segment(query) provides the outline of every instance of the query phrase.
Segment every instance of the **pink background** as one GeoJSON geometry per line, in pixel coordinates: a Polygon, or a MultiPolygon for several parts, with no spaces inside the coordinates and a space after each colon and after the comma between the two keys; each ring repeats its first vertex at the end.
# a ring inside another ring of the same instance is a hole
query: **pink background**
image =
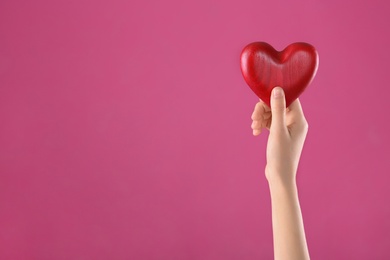
{"type": "Polygon", "coordinates": [[[269,190],[264,176],[266,135],[252,137],[250,116],[257,99],[244,82],[239,67],[239,55],[245,45],[254,41],[267,41],[279,50],[296,41],[309,42],[317,48],[320,58],[319,73],[300,99],[310,126],[298,174],[301,202],[312,259],[390,259],[389,154],[389,88],[390,5],[388,1],[279,1],[181,1],[85,1],[29,1],[1,0],[0,5],[0,259],[198,259],[202,260],[271,259],[273,254],[269,190]]]}

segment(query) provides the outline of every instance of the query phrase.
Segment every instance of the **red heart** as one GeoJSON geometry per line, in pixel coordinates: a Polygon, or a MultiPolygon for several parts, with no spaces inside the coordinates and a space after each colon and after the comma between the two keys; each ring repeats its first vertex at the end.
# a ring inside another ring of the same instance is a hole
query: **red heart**
{"type": "Polygon", "coordinates": [[[272,89],[277,86],[282,87],[285,93],[287,107],[296,99],[300,96],[313,79],[318,68],[319,61],[317,52],[314,47],[309,44],[301,42],[291,44],[282,51],[278,53],[270,44],[263,42],[255,42],[246,46],[241,53],[241,70],[246,82],[260,99],[270,106],[270,97],[272,89]]]}

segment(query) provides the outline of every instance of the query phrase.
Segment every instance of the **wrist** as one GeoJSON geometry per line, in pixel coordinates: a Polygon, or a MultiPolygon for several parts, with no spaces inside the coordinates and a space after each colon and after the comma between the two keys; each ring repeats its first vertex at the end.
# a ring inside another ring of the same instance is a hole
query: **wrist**
{"type": "Polygon", "coordinates": [[[269,181],[269,188],[271,197],[271,201],[281,201],[279,200],[297,201],[298,199],[298,189],[295,181],[289,182],[273,181],[269,181]]]}
{"type": "Polygon", "coordinates": [[[296,168],[288,165],[291,165],[289,164],[283,164],[279,163],[275,168],[275,164],[270,164],[268,162],[265,168],[265,174],[268,181],[274,183],[274,182],[279,183],[288,183],[295,182],[296,172],[296,168]]]}
{"type": "Polygon", "coordinates": [[[271,191],[274,189],[282,189],[295,190],[297,186],[296,183],[296,179],[295,177],[296,175],[294,171],[277,172],[271,171],[266,171],[266,177],[271,191]]]}

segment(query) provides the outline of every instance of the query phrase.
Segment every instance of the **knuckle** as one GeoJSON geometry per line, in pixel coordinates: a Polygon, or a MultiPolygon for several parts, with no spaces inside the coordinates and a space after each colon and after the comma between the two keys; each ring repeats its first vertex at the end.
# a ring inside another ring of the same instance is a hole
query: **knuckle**
{"type": "Polygon", "coordinates": [[[257,129],[261,127],[259,127],[261,124],[261,122],[256,120],[254,122],[253,120],[251,127],[253,129],[257,129]]]}
{"type": "Polygon", "coordinates": [[[304,128],[308,128],[309,127],[308,122],[304,119],[302,122],[303,129],[304,128]]]}
{"type": "Polygon", "coordinates": [[[306,128],[310,127],[309,126],[307,121],[305,117],[303,117],[303,124],[305,127],[306,128]]]}
{"type": "Polygon", "coordinates": [[[251,128],[254,129],[255,121],[253,121],[251,125],[251,128]]]}
{"type": "Polygon", "coordinates": [[[305,120],[304,119],[301,123],[301,128],[304,132],[308,132],[308,130],[309,126],[307,121],[305,120]]]}

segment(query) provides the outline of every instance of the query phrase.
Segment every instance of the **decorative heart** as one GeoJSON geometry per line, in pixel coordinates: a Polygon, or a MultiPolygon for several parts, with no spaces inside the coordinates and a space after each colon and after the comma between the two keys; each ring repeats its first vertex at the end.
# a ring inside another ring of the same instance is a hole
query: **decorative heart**
{"type": "Polygon", "coordinates": [[[241,70],[246,82],[256,95],[270,107],[270,96],[273,88],[277,86],[282,87],[285,93],[287,107],[296,99],[300,96],[313,79],[317,71],[319,61],[318,54],[314,47],[307,43],[300,42],[291,44],[282,51],[278,53],[270,44],[263,42],[255,42],[246,46],[241,53],[241,70]]]}

